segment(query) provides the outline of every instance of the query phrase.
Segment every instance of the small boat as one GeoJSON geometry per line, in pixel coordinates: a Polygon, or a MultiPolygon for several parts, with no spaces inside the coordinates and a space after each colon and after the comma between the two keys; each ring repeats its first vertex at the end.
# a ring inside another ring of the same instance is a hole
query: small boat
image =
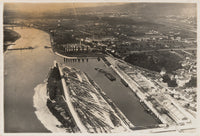
{"type": "Polygon", "coordinates": [[[44,46],[44,48],[52,48],[49,46],[44,46]]]}
{"type": "Polygon", "coordinates": [[[122,78],[121,81],[127,88],[128,86],[128,85],[122,78]]]}
{"type": "Polygon", "coordinates": [[[105,73],[105,75],[109,80],[114,81],[117,79],[110,73],[105,73]]]}

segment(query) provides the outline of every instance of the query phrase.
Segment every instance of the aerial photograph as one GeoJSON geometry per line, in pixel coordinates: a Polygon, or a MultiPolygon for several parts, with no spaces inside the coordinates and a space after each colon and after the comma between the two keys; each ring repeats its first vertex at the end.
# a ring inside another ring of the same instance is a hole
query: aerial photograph
{"type": "Polygon", "coordinates": [[[133,133],[146,134],[187,133],[193,135],[197,132],[197,35],[197,3],[135,3],[137,2],[89,3],[21,3],[8,2],[3,4],[3,48],[3,93],[4,133],[133,133]]]}

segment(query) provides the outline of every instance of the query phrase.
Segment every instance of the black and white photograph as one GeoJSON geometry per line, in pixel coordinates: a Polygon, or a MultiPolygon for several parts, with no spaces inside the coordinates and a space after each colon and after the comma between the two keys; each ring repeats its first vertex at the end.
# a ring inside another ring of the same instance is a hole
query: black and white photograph
{"type": "Polygon", "coordinates": [[[36,134],[44,133],[63,134],[78,134],[82,133],[89,134],[121,134],[168,135],[177,134],[175,135],[187,134],[193,136],[199,135],[199,121],[197,83],[197,68],[198,22],[199,18],[198,14],[199,0],[184,2],[178,1],[173,2],[129,1],[125,2],[121,1],[114,2],[104,1],[91,2],[75,1],[64,1],[58,2],[54,1],[44,2],[32,1],[2,1],[2,22],[0,31],[2,32],[1,40],[1,90],[1,113],[2,135],[9,134],[27,134],[31,133],[36,134]]]}

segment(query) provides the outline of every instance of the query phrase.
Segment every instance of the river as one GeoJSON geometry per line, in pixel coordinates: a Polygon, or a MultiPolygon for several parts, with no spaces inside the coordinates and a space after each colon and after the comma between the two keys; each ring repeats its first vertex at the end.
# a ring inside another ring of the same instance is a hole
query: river
{"type": "Polygon", "coordinates": [[[144,111],[143,107],[140,105],[139,101],[129,88],[124,86],[121,82],[119,76],[115,73],[101,61],[99,61],[96,59],[89,59],[87,63],[86,59],[84,62],[64,62],[63,58],[60,57],[54,54],[50,48],[44,48],[44,46],[50,46],[50,38],[48,34],[43,31],[37,29],[29,28],[21,28],[17,27],[13,30],[17,32],[21,35],[21,38],[17,40],[15,45],[8,48],[21,48],[30,46],[35,48],[32,50],[17,50],[7,51],[4,54],[4,100],[5,128],[5,132],[49,132],[38,119],[35,113],[35,109],[33,106],[33,101],[34,89],[37,85],[42,83],[46,78],[50,68],[53,64],[54,59],[55,60],[61,63],[64,63],[69,66],[78,68],[87,73],[102,89],[113,101],[131,122],[136,126],[144,126],[154,124],[158,124],[153,117],[144,111]],[[112,82],[101,73],[93,69],[96,67],[101,68],[111,72],[118,80],[112,82]]]}

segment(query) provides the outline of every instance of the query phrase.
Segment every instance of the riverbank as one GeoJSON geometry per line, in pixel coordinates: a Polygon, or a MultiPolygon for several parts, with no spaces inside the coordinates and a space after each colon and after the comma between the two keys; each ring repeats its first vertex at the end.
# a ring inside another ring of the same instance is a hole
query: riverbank
{"type": "Polygon", "coordinates": [[[96,59],[99,57],[97,56],[74,56],[74,57],[61,54],[61,53],[55,51],[54,53],[59,56],[65,59],[70,59],[68,60],[73,59],[96,59]]]}
{"type": "Polygon", "coordinates": [[[161,85],[160,84],[159,80],[154,76],[154,78],[149,76],[144,75],[149,73],[148,72],[144,72],[137,68],[133,66],[128,65],[127,63],[120,60],[109,57],[107,57],[107,60],[112,64],[111,66],[129,86],[132,90],[138,97],[140,100],[141,104],[145,104],[149,111],[150,110],[163,124],[170,125],[183,125],[192,124],[194,121],[194,117],[187,112],[179,103],[177,100],[170,96],[168,92],[166,91],[170,91],[170,89],[161,85]]]}
{"type": "Polygon", "coordinates": [[[4,118],[5,122],[4,127],[6,133],[11,133],[15,132],[22,133],[28,132],[29,133],[49,133],[51,129],[47,129],[39,119],[35,112],[36,108],[34,107],[33,98],[35,91],[35,87],[39,84],[43,83],[44,79],[46,79],[47,71],[52,65],[52,60],[55,60],[55,55],[48,49],[43,48],[46,45],[50,45],[50,39],[48,34],[44,32],[37,29],[29,28],[14,27],[14,30],[22,36],[14,43],[16,44],[12,47],[19,48],[26,48],[30,46],[34,48],[33,50],[7,51],[4,54],[4,70],[6,74],[4,76],[4,118]],[[16,76],[18,78],[12,78],[16,76]]]}
{"type": "Polygon", "coordinates": [[[4,64],[4,68],[7,74],[4,79],[4,92],[5,104],[4,108],[5,122],[5,132],[11,133],[14,132],[18,132],[22,133],[27,132],[50,132],[41,122],[38,118],[35,113],[36,110],[33,103],[33,97],[35,93],[34,89],[38,85],[42,83],[47,78],[48,70],[52,65],[52,60],[55,60],[61,63],[65,63],[67,66],[77,68],[86,73],[99,85],[106,94],[116,105],[134,126],[146,126],[157,123],[150,115],[145,112],[143,108],[140,104],[138,100],[129,88],[125,87],[121,82],[119,76],[114,73],[110,67],[105,66],[101,58],[100,60],[94,59],[90,59],[87,61],[68,61],[64,62],[63,57],[54,54],[51,49],[44,48],[44,46],[51,46],[49,34],[43,31],[37,29],[29,28],[22,28],[16,27],[15,30],[21,35],[20,39],[16,41],[15,48],[24,48],[29,46],[34,47],[34,50],[12,51],[8,51],[4,56],[5,63],[4,64]],[[112,82],[103,75],[95,70],[96,67],[104,69],[112,73],[116,77],[116,81],[112,82]],[[18,125],[20,122],[20,126],[18,125]],[[12,78],[17,77],[19,78],[12,78]]]}
{"type": "Polygon", "coordinates": [[[134,126],[127,118],[120,110],[114,103],[115,102],[111,102],[113,101],[107,96],[105,92],[103,92],[101,88],[86,74],[87,78],[88,78],[89,82],[95,86],[97,91],[99,92],[104,99],[112,108],[115,112],[121,119],[125,124],[126,125],[130,128],[128,129],[133,129],[134,127],[134,126]]]}
{"type": "Polygon", "coordinates": [[[89,78],[87,74],[83,73],[78,70],[69,68],[70,67],[63,66],[60,68],[57,63],[54,68],[51,70],[50,79],[48,79],[47,92],[49,96],[47,105],[50,110],[58,120],[60,120],[62,125],[65,129],[69,129],[72,132],[77,132],[77,130],[89,132],[102,133],[102,132],[106,133],[123,132],[128,132],[134,127],[130,122],[116,106],[106,95],[98,86],[93,80],[89,78]],[[56,67],[59,69],[60,77],[62,77],[62,89],[58,86],[56,87],[59,83],[53,84],[58,77],[56,73],[56,67]],[[67,125],[71,119],[77,125],[72,128],[67,125]],[[64,101],[61,101],[60,97],[63,97],[64,101]],[[67,105],[67,107],[63,107],[62,104],[67,105]],[[52,77],[52,73],[54,76],[56,77],[52,77]],[[60,118],[64,118],[61,121],[60,118]],[[57,88],[56,90],[52,88],[57,88]],[[57,97],[59,97],[59,102],[57,97]]]}
{"type": "Polygon", "coordinates": [[[129,76],[124,73],[118,68],[117,67],[115,64],[115,60],[110,57],[105,58],[108,60],[111,65],[110,67],[121,77],[122,80],[123,78],[124,82],[126,82],[131,89],[137,96],[140,100],[140,102],[143,102],[146,106],[147,104],[148,109],[149,107],[150,109],[163,124],[168,124],[168,120],[167,122],[166,119],[161,116],[160,115],[156,110],[151,103],[146,100],[146,98],[145,94],[142,93],[139,88],[140,88],[132,79],[131,80],[129,76]]]}
{"type": "Polygon", "coordinates": [[[3,39],[4,43],[3,41],[4,45],[3,43],[4,47],[4,52],[7,50],[8,46],[14,45],[14,42],[20,38],[21,37],[20,34],[12,30],[8,29],[4,29],[3,33],[4,31],[4,41],[3,39]]]}
{"type": "Polygon", "coordinates": [[[67,131],[63,128],[60,128],[55,126],[60,126],[62,125],[57,119],[50,111],[46,105],[48,97],[46,92],[47,90],[47,82],[44,82],[44,83],[37,85],[34,90],[35,90],[35,93],[33,97],[33,103],[36,110],[35,113],[37,117],[46,128],[52,132],[66,133],[65,132],[67,131]]]}

